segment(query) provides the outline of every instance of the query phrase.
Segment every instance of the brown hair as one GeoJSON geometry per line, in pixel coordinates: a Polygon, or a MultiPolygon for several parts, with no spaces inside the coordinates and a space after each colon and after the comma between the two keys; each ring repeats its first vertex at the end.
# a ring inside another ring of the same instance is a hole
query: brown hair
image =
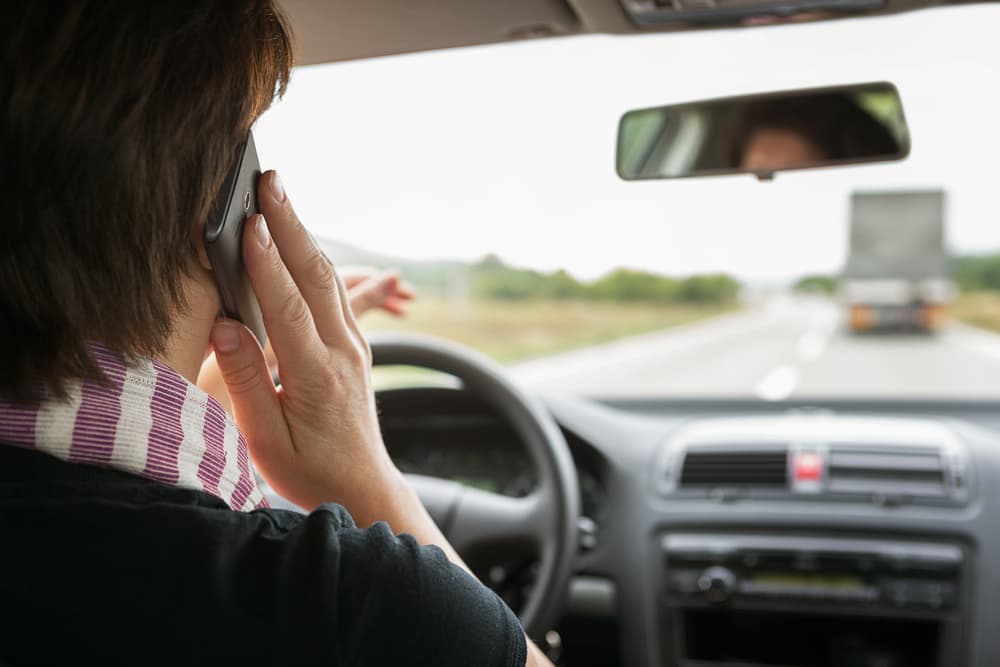
{"type": "Polygon", "coordinates": [[[61,397],[72,378],[101,378],[89,348],[90,341],[99,341],[133,358],[161,353],[172,331],[172,316],[185,306],[181,281],[193,265],[195,229],[202,225],[236,151],[254,121],[287,86],[292,60],[291,33],[271,0],[136,2],[132,0],[82,0],[75,2],[4,3],[0,11],[2,62],[0,73],[0,199],[3,217],[0,245],[0,395],[15,400],[35,399],[44,388],[61,397]]]}

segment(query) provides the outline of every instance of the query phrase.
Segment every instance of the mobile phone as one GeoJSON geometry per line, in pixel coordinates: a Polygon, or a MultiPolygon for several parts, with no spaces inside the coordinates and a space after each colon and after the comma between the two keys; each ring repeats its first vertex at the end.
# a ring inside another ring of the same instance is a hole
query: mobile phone
{"type": "Polygon", "coordinates": [[[248,327],[263,347],[266,340],[266,332],[258,302],[246,272],[242,253],[245,222],[251,216],[258,213],[257,190],[261,173],[252,132],[234,157],[234,163],[225,180],[203,232],[203,240],[221,298],[223,312],[227,317],[238,320],[248,327]]]}

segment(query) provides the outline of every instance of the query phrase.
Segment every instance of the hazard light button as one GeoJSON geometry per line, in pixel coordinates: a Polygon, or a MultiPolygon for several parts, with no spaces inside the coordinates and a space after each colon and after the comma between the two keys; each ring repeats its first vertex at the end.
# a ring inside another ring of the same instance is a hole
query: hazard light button
{"type": "Polygon", "coordinates": [[[793,487],[796,491],[811,492],[817,492],[821,490],[825,475],[825,458],[822,452],[806,450],[792,453],[790,469],[793,487]]]}

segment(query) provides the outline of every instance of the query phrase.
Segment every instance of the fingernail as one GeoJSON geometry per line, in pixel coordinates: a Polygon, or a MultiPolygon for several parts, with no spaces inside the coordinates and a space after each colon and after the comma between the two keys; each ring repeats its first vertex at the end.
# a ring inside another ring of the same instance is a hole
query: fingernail
{"type": "Polygon", "coordinates": [[[261,248],[266,250],[270,248],[272,241],[265,219],[262,215],[257,215],[255,222],[255,232],[257,241],[261,248]]]}
{"type": "Polygon", "coordinates": [[[241,341],[241,335],[237,325],[233,323],[225,321],[219,321],[214,326],[211,333],[211,340],[214,348],[219,352],[228,353],[236,351],[240,347],[241,341]]]}
{"type": "Polygon", "coordinates": [[[270,185],[273,197],[279,203],[283,202],[285,198],[285,192],[280,178],[277,172],[273,171],[270,178],[270,185]]]}

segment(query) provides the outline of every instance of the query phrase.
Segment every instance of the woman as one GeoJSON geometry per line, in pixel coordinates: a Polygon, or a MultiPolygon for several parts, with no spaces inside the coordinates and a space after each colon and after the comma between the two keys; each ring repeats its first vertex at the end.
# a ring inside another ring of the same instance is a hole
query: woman
{"type": "Polygon", "coordinates": [[[292,52],[287,28],[270,1],[141,3],[103,0],[68,4],[8,3],[0,10],[3,173],[0,186],[7,208],[0,245],[0,317],[7,336],[0,355],[0,515],[6,538],[1,554],[0,662],[15,664],[263,662],[345,664],[528,665],[545,663],[503,603],[469,575],[389,458],[380,437],[370,378],[370,355],[341,279],[304,230],[275,171],[262,176],[258,195],[262,214],[247,220],[243,255],[281,371],[282,387],[275,388],[262,350],[245,326],[217,317],[220,303],[200,232],[234,153],[256,118],[287,85],[292,52]],[[231,397],[235,421],[195,384],[210,348],[231,397]],[[281,494],[312,512],[308,516],[266,508],[253,467],[281,494]]]}

